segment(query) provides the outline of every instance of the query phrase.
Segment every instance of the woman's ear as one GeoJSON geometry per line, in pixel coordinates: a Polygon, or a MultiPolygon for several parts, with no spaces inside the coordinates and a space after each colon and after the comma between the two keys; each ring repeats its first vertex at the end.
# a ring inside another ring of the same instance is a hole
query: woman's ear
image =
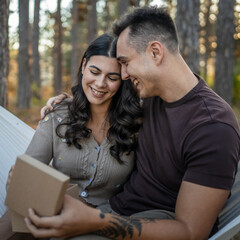
{"type": "Polygon", "coordinates": [[[160,42],[156,41],[154,41],[149,44],[148,49],[150,53],[153,60],[157,65],[161,63],[163,58],[164,52],[163,46],[160,42]]]}
{"type": "Polygon", "coordinates": [[[86,58],[84,58],[82,63],[82,67],[81,72],[82,70],[82,75],[83,75],[85,67],[86,62],[86,58]]]}

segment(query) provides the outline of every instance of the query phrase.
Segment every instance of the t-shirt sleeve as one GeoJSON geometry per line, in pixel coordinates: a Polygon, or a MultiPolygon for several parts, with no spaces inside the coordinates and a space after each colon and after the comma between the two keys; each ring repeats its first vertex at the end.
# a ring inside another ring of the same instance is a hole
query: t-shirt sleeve
{"type": "Polygon", "coordinates": [[[212,123],[203,125],[197,128],[189,134],[184,143],[183,148],[183,155],[186,171],[183,180],[202,185],[222,189],[230,190],[234,182],[239,159],[240,147],[240,140],[238,135],[232,127],[223,123],[212,123]]]}
{"type": "Polygon", "coordinates": [[[49,164],[53,156],[53,128],[52,117],[52,113],[47,115],[44,119],[39,122],[38,126],[34,135],[25,153],[26,154],[37,159],[38,160],[46,164],[49,164]]]}

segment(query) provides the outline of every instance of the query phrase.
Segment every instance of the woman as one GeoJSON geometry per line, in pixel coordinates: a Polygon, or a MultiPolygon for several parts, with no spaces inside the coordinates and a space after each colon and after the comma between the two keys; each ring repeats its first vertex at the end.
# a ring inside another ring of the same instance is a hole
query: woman
{"type": "MultiPolygon", "coordinates": [[[[25,153],[47,164],[53,159],[53,167],[62,172],[70,176],[71,183],[77,183],[79,187],[79,195],[82,200],[94,207],[107,203],[108,199],[119,191],[133,169],[134,163],[134,152],[137,142],[137,133],[140,126],[139,119],[141,116],[141,110],[139,100],[129,81],[121,81],[120,72],[120,66],[116,59],[116,40],[109,35],[104,34],[91,43],[84,55],[81,62],[78,75],[78,84],[72,88],[73,99],[68,99],[57,105],[53,112],[49,113],[39,124],[34,136],[25,153]]],[[[12,170],[9,175],[9,183],[11,180],[12,170]]]]}

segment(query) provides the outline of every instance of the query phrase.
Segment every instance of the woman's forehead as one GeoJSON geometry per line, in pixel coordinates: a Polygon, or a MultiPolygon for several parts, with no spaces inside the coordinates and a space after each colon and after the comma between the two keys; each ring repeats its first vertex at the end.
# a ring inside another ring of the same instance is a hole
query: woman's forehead
{"type": "Polygon", "coordinates": [[[92,65],[92,64],[96,66],[102,70],[104,69],[106,70],[110,69],[115,69],[115,71],[119,71],[120,67],[120,66],[116,58],[109,57],[105,56],[97,55],[96,56],[92,56],[89,60],[87,65],[92,65]]]}

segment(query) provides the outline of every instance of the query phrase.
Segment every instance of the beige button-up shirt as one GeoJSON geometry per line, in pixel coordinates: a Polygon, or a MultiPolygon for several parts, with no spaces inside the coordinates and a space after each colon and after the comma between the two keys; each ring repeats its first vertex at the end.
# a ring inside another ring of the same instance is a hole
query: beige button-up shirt
{"type": "Polygon", "coordinates": [[[66,144],[66,140],[57,136],[56,131],[56,126],[67,117],[68,111],[67,106],[60,104],[55,111],[47,115],[44,119],[40,121],[38,126],[29,146],[26,151],[27,154],[48,165],[52,159],[53,167],[67,175],[71,178],[71,183],[77,183],[79,187],[79,196],[83,198],[86,202],[96,206],[102,204],[106,203],[109,198],[119,192],[122,186],[132,171],[134,164],[134,154],[127,155],[125,154],[121,157],[124,162],[122,165],[116,159],[112,157],[109,150],[111,143],[107,138],[99,146],[92,135],[88,138],[81,141],[82,150],[80,150],[72,145],[70,147],[66,144]]]}

